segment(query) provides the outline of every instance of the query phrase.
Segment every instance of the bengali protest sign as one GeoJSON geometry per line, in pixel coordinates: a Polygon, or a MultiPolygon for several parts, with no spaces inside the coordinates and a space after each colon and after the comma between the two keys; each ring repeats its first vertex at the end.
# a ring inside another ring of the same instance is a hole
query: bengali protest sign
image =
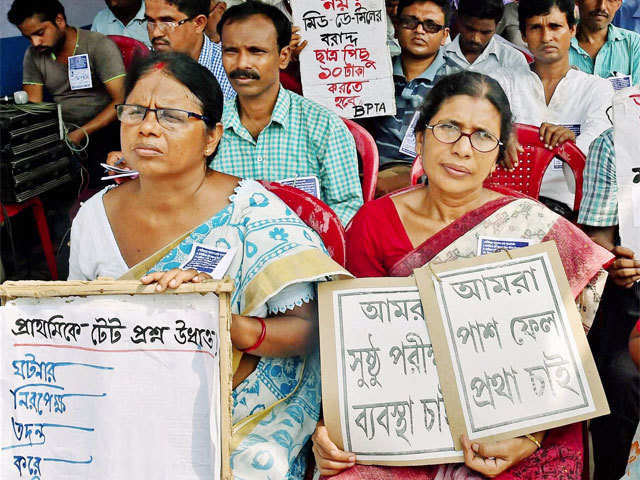
{"type": "Polygon", "coordinates": [[[129,479],[134,478],[231,479],[229,460],[231,371],[230,316],[229,301],[232,283],[226,280],[184,285],[168,294],[153,294],[153,286],[143,286],[137,281],[97,281],[93,282],[7,282],[0,287],[4,303],[0,310],[0,459],[0,476],[4,479],[129,479]]]}
{"type": "Polygon", "coordinates": [[[462,453],[455,450],[448,424],[443,395],[436,368],[433,349],[427,328],[417,287],[413,279],[399,278],[368,278],[330,282],[319,285],[320,341],[321,345],[323,405],[324,420],[333,441],[342,448],[356,454],[358,463],[390,465],[415,465],[463,461],[462,453]]]}
{"type": "Polygon", "coordinates": [[[572,423],[607,414],[608,408],[602,387],[554,241],[539,245],[421,268],[414,272],[423,303],[436,358],[439,377],[451,380],[441,383],[451,430],[456,446],[463,432],[472,439],[499,440],[572,423]]]}
{"type": "Polygon", "coordinates": [[[640,129],[640,87],[635,86],[615,93],[613,105],[614,139],[616,167],[616,174],[618,190],[618,206],[619,228],[622,245],[632,249],[636,253],[636,257],[640,257],[640,160],[637,133],[640,129]]]}
{"type": "Polygon", "coordinates": [[[319,103],[345,118],[361,118],[396,114],[395,98],[391,59],[386,42],[387,21],[384,0],[298,0],[292,3],[293,23],[301,29],[301,37],[309,43],[300,54],[300,66],[304,96],[319,103]]]}

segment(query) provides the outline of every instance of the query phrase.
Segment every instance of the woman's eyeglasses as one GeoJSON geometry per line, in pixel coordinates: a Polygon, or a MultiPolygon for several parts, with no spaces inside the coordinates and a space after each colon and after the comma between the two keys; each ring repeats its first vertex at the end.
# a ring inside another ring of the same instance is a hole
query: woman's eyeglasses
{"type": "Polygon", "coordinates": [[[413,30],[417,29],[418,25],[422,25],[423,30],[427,33],[434,34],[439,32],[445,28],[445,26],[436,23],[430,20],[421,21],[415,17],[411,16],[400,16],[398,19],[399,26],[404,29],[413,30]]]}
{"type": "Polygon", "coordinates": [[[158,122],[162,127],[168,130],[175,130],[185,127],[191,117],[207,122],[208,118],[203,115],[179,109],[166,108],[154,109],[140,105],[124,104],[118,104],[116,107],[117,118],[121,122],[128,125],[135,125],[141,123],[149,112],[154,112],[158,122]]]}
{"type": "Polygon", "coordinates": [[[503,144],[496,136],[484,130],[477,130],[471,133],[463,133],[459,127],[455,125],[447,123],[441,123],[434,125],[427,125],[426,128],[431,130],[435,138],[442,143],[449,144],[454,144],[463,136],[468,137],[472,148],[480,152],[485,153],[492,151],[503,144]]]}

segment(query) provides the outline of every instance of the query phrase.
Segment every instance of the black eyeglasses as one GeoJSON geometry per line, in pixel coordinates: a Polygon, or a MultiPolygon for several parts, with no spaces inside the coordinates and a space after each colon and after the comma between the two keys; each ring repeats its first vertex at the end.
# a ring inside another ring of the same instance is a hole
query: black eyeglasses
{"type": "Polygon", "coordinates": [[[161,31],[166,32],[177,28],[187,22],[192,20],[196,17],[194,16],[177,21],[156,21],[148,17],[146,18],[147,24],[147,30],[153,30],[154,27],[156,27],[161,31]]]}
{"type": "Polygon", "coordinates": [[[454,144],[463,136],[468,137],[472,148],[480,152],[487,153],[504,144],[496,136],[484,130],[477,130],[471,133],[463,133],[459,127],[455,125],[447,123],[432,125],[427,125],[425,129],[430,129],[437,140],[446,144],[454,144]]]}
{"type": "Polygon", "coordinates": [[[417,29],[418,25],[421,25],[423,29],[426,33],[434,34],[439,32],[445,28],[445,26],[436,23],[431,20],[427,20],[421,21],[415,17],[411,16],[400,16],[398,19],[399,26],[405,29],[412,30],[417,29]]]}
{"type": "Polygon", "coordinates": [[[135,125],[141,123],[149,112],[154,112],[158,122],[162,127],[168,130],[176,130],[182,128],[187,124],[188,120],[192,117],[205,122],[210,121],[207,117],[203,115],[179,109],[166,108],[154,109],[140,105],[130,104],[119,104],[115,106],[118,120],[127,125],[135,125]]]}

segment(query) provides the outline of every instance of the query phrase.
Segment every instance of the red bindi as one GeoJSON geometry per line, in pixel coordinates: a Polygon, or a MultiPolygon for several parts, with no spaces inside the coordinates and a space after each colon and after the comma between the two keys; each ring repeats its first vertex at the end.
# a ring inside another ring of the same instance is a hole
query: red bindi
{"type": "Polygon", "coordinates": [[[161,62],[163,61],[156,63],[153,68],[156,70],[162,70],[165,66],[165,62],[161,62]]]}

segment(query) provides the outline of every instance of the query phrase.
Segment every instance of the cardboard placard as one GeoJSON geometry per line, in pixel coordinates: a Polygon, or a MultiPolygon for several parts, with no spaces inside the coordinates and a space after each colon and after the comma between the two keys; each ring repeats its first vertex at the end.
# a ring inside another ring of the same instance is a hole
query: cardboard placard
{"type": "Polygon", "coordinates": [[[436,357],[439,377],[448,380],[441,384],[453,438],[458,448],[460,435],[466,433],[470,439],[501,440],[577,422],[607,414],[609,410],[603,390],[564,270],[554,242],[546,242],[534,246],[436,265],[429,265],[414,271],[423,304],[436,357]]]}
{"type": "Polygon", "coordinates": [[[462,453],[454,450],[434,360],[432,347],[415,281],[410,278],[369,278],[329,282],[318,285],[320,338],[322,369],[322,390],[324,421],[331,439],[343,450],[355,452],[358,463],[385,465],[420,465],[459,462],[463,460],[462,453]]]}
{"type": "Polygon", "coordinates": [[[0,308],[0,473],[3,478],[127,479],[134,478],[206,478],[230,480],[231,386],[230,294],[233,288],[232,282],[225,280],[184,285],[167,293],[157,294],[153,285],[145,286],[136,281],[5,282],[0,288],[3,304],[0,308]]]}
{"type": "Polygon", "coordinates": [[[387,38],[386,12],[383,0],[297,0],[291,4],[294,25],[300,26],[302,39],[309,43],[300,53],[300,68],[304,96],[319,103],[344,118],[361,118],[396,114],[396,110],[391,58],[386,42],[387,38]]]}

